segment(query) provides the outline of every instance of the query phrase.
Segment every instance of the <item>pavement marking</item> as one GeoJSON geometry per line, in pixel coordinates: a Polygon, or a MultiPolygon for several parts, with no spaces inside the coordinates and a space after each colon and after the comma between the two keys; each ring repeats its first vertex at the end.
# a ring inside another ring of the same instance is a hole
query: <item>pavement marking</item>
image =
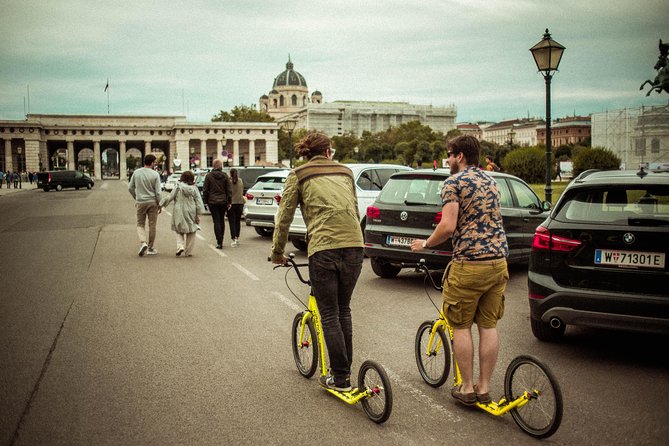
{"type": "Polygon", "coordinates": [[[220,256],[223,257],[227,257],[225,253],[221,250],[216,248],[215,246],[210,244],[211,245],[208,245],[210,249],[211,249],[220,256]]]}
{"type": "Polygon", "coordinates": [[[270,293],[276,297],[290,308],[296,311],[302,311],[302,309],[297,303],[278,292],[274,291],[270,293]]]}
{"type": "Polygon", "coordinates": [[[233,262],[232,264],[239,270],[247,276],[252,280],[257,281],[261,280],[260,279],[252,273],[239,264],[233,262]]]}
{"type": "Polygon", "coordinates": [[[205,236],[204,238],[201,234],[197,233],[196,232],[196,237],[199,239],[204,241],[205,239],[206,241],[205,236]]]}

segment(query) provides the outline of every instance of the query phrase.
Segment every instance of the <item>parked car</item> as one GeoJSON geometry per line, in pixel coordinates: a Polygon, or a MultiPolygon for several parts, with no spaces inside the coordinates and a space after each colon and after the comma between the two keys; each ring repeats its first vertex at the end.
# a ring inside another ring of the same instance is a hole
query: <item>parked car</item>
{"type": "Polygon", "coordinates": [[[41,188],[46,192],[52,189],[60,191],[64,188],[74,188],[77,190],[80,188],[84,188],[91,189],[94,185],[93,179],[88,175],[79,171],[73,170],[66,170],[62,171],[51,171],[39,172],[37,175],[37,187],[41,188]]]}
{"type": "Polygon", "coordinates": [[[258,234],[264,237],[271,237],[274,229],[274,219],[277,212],[284,186],[290,170],[284,169],[262,175],[258,177],[256,183],[249,188],[245,196],[247,200],[247,211],[245,220],[247,226],[253,226],[258,234]]]}
{"type": "Polygon", "coordinates": [[[183,172],[179,171],[180,172],[175,172],[169,175],[167,179],[163,185],[163,190],[170,192],[173,190],[180,178],[183,172]]]}
{"type": "MultiPolygon", "coordinates": [[[[416,262],[423,257],[430,269],[443,269],[452,258],[452,243],[450,239],[446,242],[427,251],[413,253],[410,248],[413,239],[426,239],[432,233],[442,217],[441,191],[443,183],[450,173],[446,170],[422,170],[417,171],[398,173],[392,176],[374,203],[367,208],[367,220],[365,230],[365,253],[370,259],[373,271],[382,278],[394,278],[402,269],[401,262],[416,262]]],[[[535,228],[548,216],[550,204],[541,201],[528,185],[521,179],[511,175],[499,172],[486,172],[496,180],[500,194],[500,202],[504,226],[510,251],[509,262],[528,262],[535,228]]]]}
{"type": "MultiPolygon", "coordinates": [[[[368,206],[372,204],[392,175],[398,172],[407,171],[412,171],[412,167],[390,164],[345,164],[352,170],[355,181],[355,189],[358,201],[358,207],[361,220],[361,230],[364,231],[366,220],[366,210],[368,206]]],[[[306,236],[306,226],[299,208],[296,211],[293,221],[289,229],[289,239],[296,248],[305,252],[308,247],[306,236]]]]}
{"type": "Polygon", "coordinates": [[[647,172],[641,171],[588,171],[581,174],[568,185],[548,218],[538,227],[534,236],[529,264],[528,283],[531,329],[536,338],[546,341],[556,341],[564,335],[566,326],[571,324],[614,329],[669,333],[669,267],[667,261],[669,254],[669,172],[647,172]]]}

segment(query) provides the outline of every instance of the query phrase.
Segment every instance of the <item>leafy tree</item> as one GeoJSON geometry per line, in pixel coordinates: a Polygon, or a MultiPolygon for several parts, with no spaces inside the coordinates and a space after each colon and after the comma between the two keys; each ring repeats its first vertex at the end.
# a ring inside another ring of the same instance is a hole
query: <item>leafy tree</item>
{"type": "Polygon", "coordinates": [[[506,172],[519,177],[530,183],[540,183],[545,180],[546,172],[546,165],[545,152],[537,147],[523,147],[509,152],[504,159],[504,167],[506,172]]]}
{"type": "Polygon", "coordinates": [[[335,151],[335,158],[339,160],[348,159],[356,159],[357,155],[354,149],[359,146],[360,142],[358,138],[354,134],[350,132],[346,132],[344,135],[332,137],[332,144],[335,151]]]}
{"type": "Polygon", "coordinates": [[[556,159],[570,159],[572,155],[572,145],[564,144],[562,145],[561,145],[555,150],[554,155],[556,159]]]}
{"type": "Polygon", "coordinates": [[[229,112],[227,112],[222,110],[216,115],[212,117],[211,122],[274,122],[274,118],[264,111],[259,111],[253,106],[240,105],[235,107],[229,112]]]}
{"type": "Polygon", "coordinates": [[[600,147],[596,147],[594,148],[584,148],[579,150],[573,161],[573,175],[575,176],[588,169],[613,170],[620,169],[621,159],[610,150],[600,147]]]}

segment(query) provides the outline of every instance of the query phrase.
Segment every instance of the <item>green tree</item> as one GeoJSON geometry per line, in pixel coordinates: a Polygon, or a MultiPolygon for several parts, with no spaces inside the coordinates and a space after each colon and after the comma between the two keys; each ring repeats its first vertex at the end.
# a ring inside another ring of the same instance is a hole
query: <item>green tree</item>
{"type": "Polygon", "coordinates": [[[596,147],[592,148],[582,148],[574,158],[573,161],[573,175],[576,176],[582,172],[589,169],[610,170],[615,170],[620,169],[621,159],[610,150],[600,147],[596,147]]]}
{"type": "Polygon", "coordinates": [[[350,132],[347,132],[340,136],[332,136],[332,144],[335,151],[335,159],[339,160],[350,159],[357,159],[357,155],[354,148],[359,147],[360,142],[356,135],[350,132]]]}
{"type": "Polygon", "coordinates": [[[227,112],[222,110],[216,115],[212,117],[211,122],[274,122],[274,118],[264,111],[259,111],[253,106],[240,105],[235,107],[229,112],[227,112]]]}
{"type": "Polygon", "coordinates": [[[540,183],[546,179],[546,165],[545,152],[537,147],[522,147],[509,152],[504,159],[504,168],[506,172],[519,177],[529,183],[540,183]]]}

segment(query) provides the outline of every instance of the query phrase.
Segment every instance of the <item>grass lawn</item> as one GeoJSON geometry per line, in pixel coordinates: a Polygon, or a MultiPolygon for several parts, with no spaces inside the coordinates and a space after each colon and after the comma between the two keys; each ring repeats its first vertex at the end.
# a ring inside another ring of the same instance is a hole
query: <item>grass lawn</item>
{"type": "MultiPolygon", "coordinates": [[[[552,194],[552,204],[555,204],[569,182],[570,181],[565,181],[559,182],[553,181],[551,182],[552,194]]],[[[545,183],[543,184],[530,184],[530,186],[539,197],[542,201],[545,200],[545,183]]]]}

